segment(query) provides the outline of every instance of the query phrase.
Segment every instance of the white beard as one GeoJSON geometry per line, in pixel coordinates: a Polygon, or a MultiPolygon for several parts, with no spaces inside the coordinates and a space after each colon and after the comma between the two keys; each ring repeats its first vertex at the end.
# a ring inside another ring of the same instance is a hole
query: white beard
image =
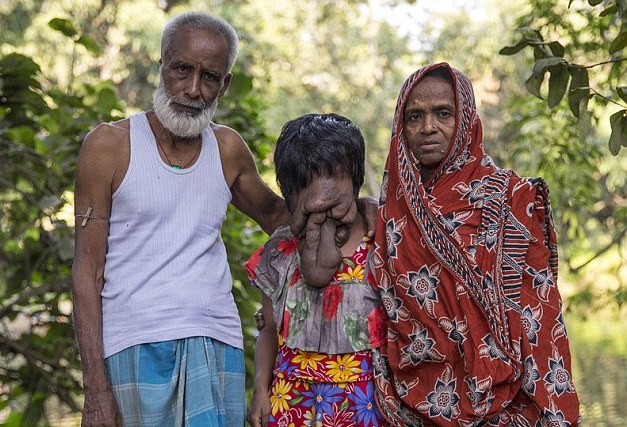
{"type": "Polygon", "coordinates": [[[192,138],[200,135],[204,129],[210,125],[217,108],[218,102],[218,97],[209,105],[201,101],[179,98],[168,93],[163,82],[160,82],[153,96],[153,107],[156,115],[165,128],[178,137],[187,138],[192,138]],[[177,112],[170,106],[173,101],[176,103],[203,110],[198,114],[193,114],[177,112]]]}

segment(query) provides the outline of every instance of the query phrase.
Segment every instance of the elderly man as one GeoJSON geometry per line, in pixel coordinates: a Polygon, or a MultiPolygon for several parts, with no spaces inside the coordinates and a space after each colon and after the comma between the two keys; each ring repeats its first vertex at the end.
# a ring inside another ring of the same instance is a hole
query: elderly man
{"type": "Polygon", "coordinates": [[[271,191],[260,178],[251,153],[237,131],[211,122],[219,99],[227,89],[238,50],[238,38],[233,28],[220,18],[200,13],[187,13],[176,17],[167,24],[161,38],[160,84],[154,95],[154,108],[115,123],[98,125],[85,139],[79,157],[76,175],[76,249],[73,271],[74,316],[83,369],[85,399],[82,425],[158,425],[243,426],[245,413],[243,343],[240,320],[231,291],[232,281],[220,232],[229,202],[259,223],[268,234],[289,220],[283,200],[271,191]]]}
{"type": "Polygon", "coordinates": [[[383,304],[389,316],[388,341],[372,354],[378,403],[387,421],[394,426],[574,426],[580,422],[578,399],[570,372],[570,352],[557,284],[557,247],[546,183],[540,178],[520,178],[512,171],[497,167],[483,149],[481,122],[477,114],[472,86],[467,76],[443,63],[420,68],[407,79],[398,98],[389,153],[384,174],[373,261],[383,304]]]}

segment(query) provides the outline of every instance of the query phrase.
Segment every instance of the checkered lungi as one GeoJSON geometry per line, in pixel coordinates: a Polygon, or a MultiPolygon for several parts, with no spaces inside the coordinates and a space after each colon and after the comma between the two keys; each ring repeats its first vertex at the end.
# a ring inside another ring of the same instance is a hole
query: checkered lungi
{"type": "Polygon", "coordinates": [[[126,427],[135,426],[243,427],[245,414],[245,369],[242,350],[206,337],[192,337],[185,339],[138,345],[128,348],[107,358],[106,363],[110,382],[126,427]]]}

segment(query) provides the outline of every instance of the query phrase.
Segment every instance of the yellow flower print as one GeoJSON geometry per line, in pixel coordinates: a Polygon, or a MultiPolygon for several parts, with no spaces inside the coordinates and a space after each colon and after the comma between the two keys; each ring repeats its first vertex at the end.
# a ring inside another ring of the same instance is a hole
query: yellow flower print
{"type": "Polygon", "coordinates": [[[364,270],[362,266],[363,265],[356,265],[355,268],[349,267],[348,268],[346,272],[343,272],[338,275],[341,280],[363,280],[364,274],[364,270]]]}
{"type": "Polygon", "coordinates": [[[274,417],[280,411],[287,411],[289,407],[288,406],[288,401],[292,397],[288,394],[291,389],[291,385],[281,378],[280,380],[273,385],[272,394],[270,398],[271,402],[271,412],[274,417]]]}
{"type": "Polygon", "coordinates": [[[317,366],[317,362],[321,361],[325,359],[325,355],[323,355],[316,353],[301,351],[297,351],[298,354],[292,359],[292,363],[300,363],[300,369],[305,370],[309,366],[315,370],[317,366]]]}
{"type": "Polygon", "coordinates": [[[321,419],[320,414],[317,414],[316,411],[315,407],[312,407],[311,409],[307,411],[304,415],[305,420],[304,425],[304,427],[322,427],[323,423],[321,419]]]}
{"type": "Polygon", "coordinates": [[[328,361],[327,363],[328,375],[332,376],[335,382],[348,382],[356,380],[363,371],[359,366],[361,362],[354,360],[354,355],[350,354],[345,354],[343,355],[338,355],[337,359],[328,361]]]}

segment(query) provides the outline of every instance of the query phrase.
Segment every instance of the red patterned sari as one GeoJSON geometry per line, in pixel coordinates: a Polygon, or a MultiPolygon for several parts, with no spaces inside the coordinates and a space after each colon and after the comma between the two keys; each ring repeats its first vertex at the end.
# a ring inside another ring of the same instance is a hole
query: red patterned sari
{"type": "Polygon", "coordinates": [[[483,151],[481,123],[477,114],[471,83],[463,74],[444,63],[429,66],[417,71],[405,82],[397,103],[390,148],[384,175],[376,233],[374,267],[384,306],[390,319],[387,343],[373,353],[378,405],[390,424],[398,426],[436,425],[441,426],[571,426],[579,423],[578,400],[570,372],[570,353],[557,285],[557,248],[546,184],[541,178],[520,178],[511,171],[498,168],[483,151]],[[456,100],[456,125],[452,141],[439,168],[427,182],[422,182],[420,170],[406,144],[403,132],[403,111],[410,92],[427,72],[441,66],[451,72],[456,100]]]}

